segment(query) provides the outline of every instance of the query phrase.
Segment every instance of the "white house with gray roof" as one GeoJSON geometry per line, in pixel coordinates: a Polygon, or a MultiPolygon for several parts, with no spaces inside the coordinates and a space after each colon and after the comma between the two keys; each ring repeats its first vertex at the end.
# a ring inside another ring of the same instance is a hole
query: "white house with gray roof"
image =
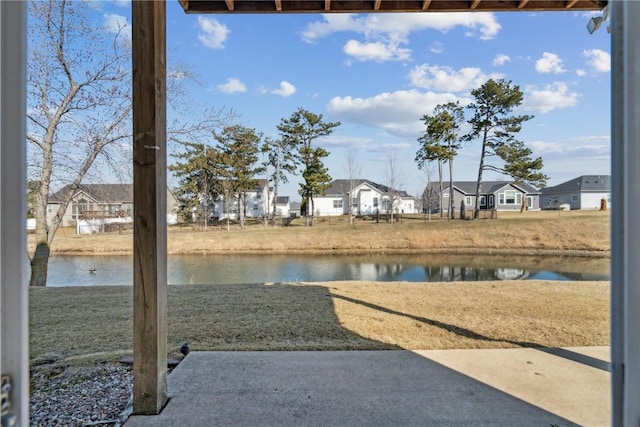
{"type": "Polygon", "coordinates": [[[338,179],[331,182],[330,186],[322,196],[314,196],[314,214],[320,216],[333,216],[349,214],[350,204],[354,215],[369,215],[395,213],[416,213],[416,199],[404,191],[391,189],[386,186],[364,179],[349,180],[345,179],[338,179]]]}
{"type": "Polygon", "coordinates": [[[555,186],[542,189],[540,199],[542,208],[555,208],[562,204],[569,204],[571,210],[584,209],[599,209],[603,198],[607,201],[607,207],[611,207],[611,184],[609,175],[583,175],[555,186]]]}
{"type": "MultiPolygon", "coordinates": [[[[528,184],[516,183],[512,181],[483,181],[481,187],[479,206],[480,210],[514,211],[522,209],[521,208],[524,201],[527,210],[540,210],[540,191],[528,184]]],[[[453,181],[454,210],[458,213],[464,203],[465,210],[473,210],[475,203],[477,187],[477,181],[453,181]]],[[[432,192],[438,195],[439,202],[442,203],[444,213],[448,211],[450,194],[449,189],[449,182],[443,183],[443,191],[432,192]]],[[[439,187],[439,183],[431,183],[430,185],[439,187]]]]}

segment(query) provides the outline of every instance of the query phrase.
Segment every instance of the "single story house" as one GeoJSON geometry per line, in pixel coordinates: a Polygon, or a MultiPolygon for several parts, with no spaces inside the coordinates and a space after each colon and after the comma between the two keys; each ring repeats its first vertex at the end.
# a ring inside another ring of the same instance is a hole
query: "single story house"
{"type": "MultiPolygon", "coordinates": [[[[133,212],[133,184],[81,184],[75,191],[69,204],[62,218],[61,227],[75,226],[79,220],[95,220],[121,218],[131,221],[133,212]]],[[[62,202],[70,190],[71,185],[67,185],[50,195],[47,207],[47,219],[48,223],[55,216],[62,202]]],[[[171,191],[167,190],[167,222],[171,224],[177,222],[178,201],[171,191]]]]}
{"type": "MultiPolygon", "coordinates": [[[[514,211],[520,210],[523,202],[528,210],[540,210],[540,191],[528,184],[516,183],[512,181],[483,181],[481,185],[481,190],[479,204],[480,210],[514,211]]],[[[475,206],[477,183],[476,181],[453,181],[453,202],[454,210],[458,212],[461,208],[463,203],[467,210],[472,210],[475,206]]],[[[448,212],[450,192],[448,182],[443,182],[443,190],[440,194],[439,187],[439,183],[431,183],[432,186],[437,186],[438,203],[442,204],[443,212],[448,212]]],[[[440,206],[435,203],[436,209],[440,206]]]]}
{"type": "Polygon", "coordinates": [[[386,186],[364,179],[349,180],[345,179],[338,179],[331,182],[329,187],[322,196],[314,196],[314,213],[319,216],[333,216],[349,214],[349,206],[355,215],[369,215],[395,213],[416,213],[416,200],[404,191],[391,189],[386,186]]]}
{"type": "Polygon", "coordinates": [[[562,204],[569,204],[571,210],[582,209],[599,209],[603,198],[607,201],[607,207],[611,207],[611,183],[609,175],[583,175],[555,186],[545,188],[541,190],[541,208],[555,208],[562,204]]]}

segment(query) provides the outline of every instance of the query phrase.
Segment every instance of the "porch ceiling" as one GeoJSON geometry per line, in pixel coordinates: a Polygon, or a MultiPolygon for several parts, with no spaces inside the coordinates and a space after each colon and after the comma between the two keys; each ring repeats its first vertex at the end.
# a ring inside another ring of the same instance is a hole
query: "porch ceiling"
{"type": "Polygon", "coordinates": [[[600,10],[607,5],[608,0],[474,0],[470,1],[466,0],[179,0],[186,13],[287,13],[345,13],[434,12],[505,11],[600,10]]]}

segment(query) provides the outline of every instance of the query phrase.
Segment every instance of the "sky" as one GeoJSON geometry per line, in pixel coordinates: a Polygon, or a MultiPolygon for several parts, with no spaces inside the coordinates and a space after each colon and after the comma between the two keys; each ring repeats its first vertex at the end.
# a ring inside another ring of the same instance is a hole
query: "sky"
{"type": "MultiPolygon", "coordinates": [[[[300,107],[323,116],[324,120],[342,123],[331,135],[313,142],[331,152],[325,161],[332,179],[347,179],[346,157],[350,151],[361,171],[360,177],[385,185],[389,153],[396,157],[402,189],[415,196],[421,193],[427,181],[426,172],[418,170],[414,160],[425,126],[421,118],[439,104],[457,100],[464,106],[472,101],[471,92],[490,78],[510,80],[524,92],[524,101],[515,113],[534,115],[517,136],[545,162],[542,172],[549,176],[548,187],[585,174],[610,174],[610,37],[605,24],[592,35],[586,29],[589,18],[598,14],[578,11],[534,13],[526,12],[470,13],[234,15],[186,15],[177,1],[167,0],[167,50],[170,63],[185,63],[198,77],[199,85],[188,95],[193,98],[191,115],[197,116],[205,107],[231,109],[240,116],[235,121],[273,138],[278,138],[277,125],[300,107]]],[[[477,177],[481,141],[465,142],[454,162],[454,179],[474,181],[477,177]]],[[[130,23],[129,1],[100,2],[99,12],[106,24],[130,23]]],[[[298,177],[294,176],[278,192],[298,201],[298,177]]],[[[485,171],[484,180],[509,180],[507,176],[485,171]]]]}

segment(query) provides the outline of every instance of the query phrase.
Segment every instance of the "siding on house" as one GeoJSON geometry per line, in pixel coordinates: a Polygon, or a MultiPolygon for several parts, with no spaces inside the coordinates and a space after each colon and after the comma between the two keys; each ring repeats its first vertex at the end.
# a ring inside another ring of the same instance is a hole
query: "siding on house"
{"type": "Polygon", "coordinates": [[[599,209],[603,197],[607,202],[607,206],[611,208],[611,184],[609,175],[583,175],[552,187],[548,187],[541,190],[541,207],[546,208],[553,208],[563,204],[569,204],[571,210],[586,209],[599,209]]]}
{"type": "MultiPolygon", "coordinates": [[[[63,227],[75,225],[78,219],[125,218],[133,217],[133,184],[81,184],[75,191],[71,202],[63,214],[61,223],[63,227]]],[[[47,220],[49,223],[57,213],[58,209],[72,187],[68,185],[51,195],[47,207],[47,220]]],[[[177,216],[178,206],[178,201],[171,191],[167,190],[167,211],[168,219],[177,216]]]]}
{"type": "Polygon", "coordinates": [[[392,209],[394,213],[416,213],[416,200],[404,191],[391,189],[386,186],[364,179],[349,180],[343,179],[333,180],[323,196],[314,196],[314,214],[320,216],[336,216],[349,214],[349,209],[356,215],[375,215],[376,213],[385,214],[390,213],[392,209]]]}
{"type": "MultiPolygon", "coordinates": [[[[527,209],[532,210],[540,210],[540,191],[527,184],[519,184],[507,181],[483,181],[481,188],[481,193],[479,203],[480,210],[485,210],[494,209],[500,211],[510,211],[520,210],[523,199],[527,204],[527,209]]],[[[455,212],[459,212],[463,205],[467,211],[475,209],[477,181],[454,181],[453,186],[453,206],[455,212]]],[[[449,207],[449,183],[444,183],[444,189],[438,200],[442,203],[444,213],[448,213],[449,207]]],[[[439,183],[433,183],[430,185],[438,185],[438,194],[439,192],[439,183]]]]}

